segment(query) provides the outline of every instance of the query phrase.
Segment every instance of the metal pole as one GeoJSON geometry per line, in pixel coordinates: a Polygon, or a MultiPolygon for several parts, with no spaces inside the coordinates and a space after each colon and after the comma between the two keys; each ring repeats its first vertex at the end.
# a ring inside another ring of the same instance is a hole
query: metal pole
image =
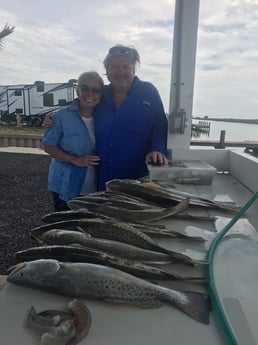
{"type": "Polygon", "coordinates": [[[175,9],[174,29],[172,62],[170,94],[169,115],[169,123],[168,148],[189,148],[191,139],[192,108],[193,102],[193,96],[195,69],[196,50],[199,13],[199,0],[176,0],[175,9]]]}
{"type": "Polygon", "coordinates": [[[226,131],[225,130],[221,130],[220,135],[220,142],[219,147],[221,148],[225,148],[225,137],[226,131]]]}

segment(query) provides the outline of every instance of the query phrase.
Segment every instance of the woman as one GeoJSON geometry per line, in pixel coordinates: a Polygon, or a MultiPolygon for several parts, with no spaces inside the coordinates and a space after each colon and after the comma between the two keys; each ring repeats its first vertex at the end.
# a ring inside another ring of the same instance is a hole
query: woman
{"type": "Polygon", "coordinates": [[[54,124],[45,134],[42,142],[44,150],[52,156],[48,178],[48,188],[53,194],[54,205],[55,211],[68,210],[67,201],[68,201],[80,195],[95,192],[97,189],[97,181],[95,168],[99,163],[100,158],[95,154],[95,140],[93,116],[93,110],[100,102],[104,84],[102,78],[95,72],[85,72],[79,76],[76,92],[78,96],[71,105],[62,109],[55,114],[54,120],[54,124]]]}

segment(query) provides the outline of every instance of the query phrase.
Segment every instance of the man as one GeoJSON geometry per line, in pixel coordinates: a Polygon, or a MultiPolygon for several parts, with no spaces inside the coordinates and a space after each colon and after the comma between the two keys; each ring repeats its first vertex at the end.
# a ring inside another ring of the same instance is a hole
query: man
{"type": "Polygon", "coordinates": [[[105,182],[115,178],[124,179],[137,179],[146,176],[148,172],[146,164],[150,162],[162,164],[167,164],[166,152],[167,136],[167,120],[159,94],[156,88],[150,83],[139,80],[135,75],[136,64],[140,62],[139,54],[136,49],[119,45],[111,47],[104,61],[104,65],[110,85],[105,86],[103,94],[103,98],[101,102],[94,112],[96,143],[96,151],[100,158],[99,173],[99,189],[105,189],[105,182]]]}

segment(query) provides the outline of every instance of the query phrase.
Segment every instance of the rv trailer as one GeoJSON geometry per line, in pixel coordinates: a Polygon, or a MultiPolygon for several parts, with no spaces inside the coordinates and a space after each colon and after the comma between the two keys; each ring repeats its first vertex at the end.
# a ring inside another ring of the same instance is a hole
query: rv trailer
{"type": "Polygon", "coordinates": [[[75,96],[75,87],[78,80],[72,79],[65,83],[46,83],[43,81],[35,81],[34,84],[25,84],[0,86],[0,109],[1,121],[8,123],[16,122],[16,117],[20,115],[21,122],[29,126],[37,127],[41,126],[46,114],[52,111],[58,110],[58,109],[71,103],[75,96]]]}

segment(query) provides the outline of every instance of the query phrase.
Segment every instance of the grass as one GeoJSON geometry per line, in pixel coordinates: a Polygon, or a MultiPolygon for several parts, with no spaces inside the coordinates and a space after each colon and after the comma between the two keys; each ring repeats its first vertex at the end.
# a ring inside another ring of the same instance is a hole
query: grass
{"type": "Polygon", "coordinates": [[[0,135],[34,135],[41,136],[44,134],[45,130],[44,128],[24,127],[26,126],[18,127],[14,125],[0,125],[0,135]]]}

